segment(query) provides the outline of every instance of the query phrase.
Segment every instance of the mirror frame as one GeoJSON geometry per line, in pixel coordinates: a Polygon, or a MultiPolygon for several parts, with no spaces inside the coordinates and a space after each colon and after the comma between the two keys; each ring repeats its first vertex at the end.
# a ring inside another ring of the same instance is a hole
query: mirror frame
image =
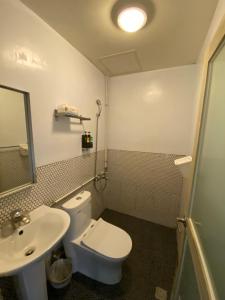
{"type": "Polygon", "coordinates": [[[0,84],[0,88],[8,89],[9,90],[20,93],[24,95],[24,99],[25,117],[27,137],[29,156],[29,164],[31,168],[32,169],[28,171],[31,173],[31,182],[28,183],[23,185],[18,186],[2,192],[0,192],[0,199],[4,197],[20,191],[31,186],[36,183],[37,183],[37,179],[35,162],[34,151],[33,139],[32,122],[31,114],[30,101],[30,95],[28,92],[18,89],[3,85],[0,84]]]}

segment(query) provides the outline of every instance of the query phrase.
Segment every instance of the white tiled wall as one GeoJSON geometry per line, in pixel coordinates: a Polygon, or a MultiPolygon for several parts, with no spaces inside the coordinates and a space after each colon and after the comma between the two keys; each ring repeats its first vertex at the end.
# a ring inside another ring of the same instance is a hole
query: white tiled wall
{"type": "Polygon", "coordinates": [[[181,199],[182,177],[174,165],[174,160],[180,155],[190,154],[192,149],[197,80],[198,71],[196,65],[190,65],[174,68],[115,77],[110,79],[108,118],[108,136],[109,156],[109,185],[106,202],[109,208],[154,222],[171,227],[175,227],[175,220],[179,213],[181,199]]]}
{"type": "Polygon", "coordinates": [[[108,154],[109,158],[109,179],[108,186],[104,195],[106,206],[117,211],[150,221],[156,223],[170,227],[175,227],[176,221],[179,211],[182,182],[181,174],[174,164],[174,159],[180,156],[170,154],[159,154],[155,153],[131,151],[109,150],[108,154]]]}

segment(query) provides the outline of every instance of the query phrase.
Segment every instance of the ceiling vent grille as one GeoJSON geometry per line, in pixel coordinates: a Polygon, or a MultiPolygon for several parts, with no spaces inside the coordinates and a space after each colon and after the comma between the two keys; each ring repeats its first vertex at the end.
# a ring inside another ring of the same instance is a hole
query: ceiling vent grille
{"type": "Polygon", "coordinates": [[[142,70],[137,54],[135,50],[131,50],[131,51],[122,52],[99,58],[99,60],[108,75],[109,76],[113,76],[125,74],[138,72],[142,71],[142,70]]]}

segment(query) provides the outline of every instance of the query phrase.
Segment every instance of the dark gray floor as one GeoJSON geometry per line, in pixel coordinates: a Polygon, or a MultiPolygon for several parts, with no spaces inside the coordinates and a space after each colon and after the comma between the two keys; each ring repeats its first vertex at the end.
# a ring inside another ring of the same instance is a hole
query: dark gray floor
{"type": "MultiPolygon", "coordinates": [[[[166,290],[170,293],[173,281],[177,256],[176,249],[176,237],[175,230],[171,229],[142,220],[107,209],[103,213],[102,217],[107,221],[126,230],[131,236],[133,243],[133,248],[128,258],[123,265],[123,277],[119,284],[112,286],[102,284],[88,278],[78,273],[73,275],[70,285],[64,289],[60,290],[56,290],[48,286],[49,300],[70,300],[74,299],[79,300],[151,300],[155,299],[154,295],[156,285],[166,290]]],[[[6,283],[3,291],[5,300],[15,300],[16,296],[11,285],[6,283]]]]}
{"type": "Polygon", "coordinates": [[[170,292],[172,286],[175,269],[177,255],[176,248],[176,239],[175,230],[171,229],[142,220],[107,209],[103,213],[102,218],[107,221],[127,231],[131,236],[133,243],[133,248],[128,258],[123,265],[123,278],[119,284],[112,286],[105,285],[97,282],[77,273],[73,277],[70,286],[63,291],[57,291],[49,287],[49,300],[69,300],[73,299],[80,300],[109,300],[113,299],[118,300],[151,300],[155,299],[154,295],[156,285],[170,292]]]}

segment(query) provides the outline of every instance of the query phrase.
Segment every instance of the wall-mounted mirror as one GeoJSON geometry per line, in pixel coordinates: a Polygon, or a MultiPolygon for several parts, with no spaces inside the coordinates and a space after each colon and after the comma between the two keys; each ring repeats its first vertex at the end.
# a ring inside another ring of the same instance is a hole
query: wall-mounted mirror
{"type": "Polygon", "coordinates": [[[35,182],[36,181],[34,159],[31,119],[30,106],[29,93],[0,85],[0,196],[1,196],[27,186],[35,182]]]}

